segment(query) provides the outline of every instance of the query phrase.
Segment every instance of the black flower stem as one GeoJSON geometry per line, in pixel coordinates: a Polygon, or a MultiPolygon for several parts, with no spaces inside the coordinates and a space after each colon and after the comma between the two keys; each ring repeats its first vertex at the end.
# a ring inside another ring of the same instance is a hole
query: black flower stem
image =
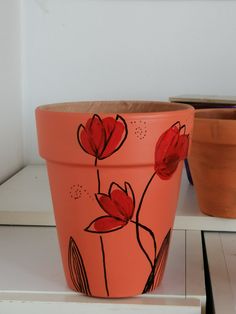
{"type": "Polygon", "coordinates": [[[100,173],[98,167],[97,170],[97,174],[98,188],[98,194],[100,194],[100,173]]]}
{"type": "Polygon", "coordinates": [[[95,161],[94,166],[97,167],[97,162],[98,158],[96,157],[95,156],[95,161]]]}
{"type": "MultiPolygon", "coordinates": [[[[154,245],[154,258],[155,260],[157,249],[156,242],[154,233],[153,232],[153,231],[146,226],[140,223],[138,223],[138,227],[139,227],[148,232],[150,235],[153,241],[154,245]]],[[[154,265],[151,260],[149,256],[145,254],[147,258],[148,259],[151,266],[152,268],[154,265]]],[[[137,225],[137,222],[132,220],[129,221],[131,222],[136,225],[137,225]]]]}
{"type": "Polygon", "coordinates": [[[98,189],[98,193],[99,195],[101,190],[100,185],[101,187],[100,174],[99,169],[97,163],[98,158],[96,156],[94,165],[96,168],[97,175],[98,189]]]}
{"type": "Polygon", "coordinates": [[[102,253],[103,265],[104,277],[106,290],[107,296],[109,296],[109,292],[107,278],[106,264],[105,253],[104,247],[103,240],[102,236],[100,236],[100,242],[102,253]]]}
{"type": "MultiPolygon", "coordinates": [[[[142,194],[138,207],[136,214],[136,234],[138,243],[141,249],[147,258],[151,266],[151,268],[153,267],[153,263],[152,262],[150,263],[151,260],[141,241],[140,236],[139,229],[141,226],[141,224],[139,222],[139,217],[143,201],[146,193],[152,181],[156,174],[156,172],[155,171],[149,180],[142,194]]],[[[156,245],[155,247],[156,242],[155,240],[154,249],[155,251],[155,255],[154,260],[156,256],[156,245]]],[[[154,239],[156,238],[155,237],[153,233],[154,239]]]]}

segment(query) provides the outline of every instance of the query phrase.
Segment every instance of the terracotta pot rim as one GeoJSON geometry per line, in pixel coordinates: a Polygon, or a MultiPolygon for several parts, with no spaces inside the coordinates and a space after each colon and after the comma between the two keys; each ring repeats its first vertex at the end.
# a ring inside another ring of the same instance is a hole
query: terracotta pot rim
{"type": "Polygon", "coordinates": [[[236,109],[201,109],[195,111],[194,126],[192,138],[193,142],[204,143],[218,145],[225,145],[236,146],[236,139],[235,135],[236,127],[236,109]]]}
{"type": "Polygon", "coordinates": [[[136,116],[140,117],[144,115],[147,119],[147,116],[153,117],[162,116],[167,114],[169,115],[173,113],[180,112],[188,110],[195,110],[192,106],[187,104],[175,103],[156,101],[152,101],[144,100],[146,101],[130,100],[107,100],[105,101],[84,101],[68,102],[56,103],[41,105],[36,108],[36,111],[40,111],[45,113],[52,114],[80,115],[93,114],[120,114],[133,117],[136,116]]]}
{"type": "Polygon", "coordinates": [[[216,123],[214,122],[219,121],[222,123],[236,123],[236,108],[214,108],[208,109],[199,109],[195,110],[195,115],[194,120],[197,121],[207,121],[207,123],[216,123]]]}

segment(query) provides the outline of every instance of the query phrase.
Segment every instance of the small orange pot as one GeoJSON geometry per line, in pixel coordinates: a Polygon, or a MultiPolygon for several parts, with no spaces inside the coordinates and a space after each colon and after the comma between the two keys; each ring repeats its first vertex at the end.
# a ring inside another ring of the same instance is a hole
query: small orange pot
{"type": "Polygon", "coordinates": [[[41,106],[36,109],[36,118],[40,155],[46,159],[61,252],[66,279],[70,288],[91,296],[116,298],[133,296],[153,290],[161,280],[165,265],[179,192],[182,161],[186,158],[189,144],[189,134],[192,128],[193,108],[187,105],[136,101],[114,101],[112,102],[84,102],[41,106]]]}
{"type": "Polygon", "coordinates": [[[202,212],[208,215],[212,216],[228,218],[236,218],[236,109],[204,109],[196,111],[195,118],[191,151],[189,159],[190,167],[193,178],[194,186],[196,190],[199,206],[202,212]]]}

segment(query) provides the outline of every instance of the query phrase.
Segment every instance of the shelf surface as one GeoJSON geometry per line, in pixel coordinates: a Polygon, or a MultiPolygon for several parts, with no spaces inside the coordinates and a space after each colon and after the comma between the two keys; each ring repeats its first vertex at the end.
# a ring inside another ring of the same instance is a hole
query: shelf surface
{"type": "Polygon", "coordinates": [[[206,250],[208,262],[214,306],[215,314],[236,314],[236,233],[205,232],[204,235],[206,246],[206,250]]]}
{"type": "MultiPolygon", "coordinates": [[[[91,305],[95,303],[101,304],[106,303],[123,305],[128,304],[135,305],[140,304],[147,305],[154,304],[158,313],[158,307],[167,309],[171,312],[160,312],[161,313],[200,313],[202,308],[202,314],[205,310],[206,295],[204,281],[201,235],[200,231],[192,231],[174,230],[170,247],[170,251],[165,273],[162,282],[158,288],[152,293],[134,298],[114,300],[99,299],[86,297],[71,290],[67,287],[64,276],[61,262],[55,227],[4,226],[0,226],[0,248],[1,252],[0,267],[0,300],[6,302],[15,300],[15,301],[76,303],[80,304],[89,303],[91,305]],[[175,308],[176,312],[171,311],[175,308]]],[[[0,309],[4,303],[0,302],[0,309]]]]}
{"type": "MultiPolygon", "coordinates": [[[[26,167],[0,186],[0,224],[29,225],[43,225],[54,226],[55,224],[49,186],[46,169],[45,165],[31,165],[26,167]]],[[[212,217],[206,215],[201,212],[197,204],[197,200],[193,186],[189,184],[185,171],[183,171],[179,200],[175,220],[174,229],[187,230],[229,231],[236,231],[236,219],[228,219],[212,217]]]]}

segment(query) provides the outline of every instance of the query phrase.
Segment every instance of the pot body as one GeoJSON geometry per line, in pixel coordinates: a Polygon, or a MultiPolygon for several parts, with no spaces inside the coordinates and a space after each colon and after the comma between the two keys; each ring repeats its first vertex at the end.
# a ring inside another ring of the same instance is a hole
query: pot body
{"type": "MultiPolygon", "coordinates": [[[[67,282],[70,288],[94,297],[129,297],[153,290],[161,279],[164,270],[179,191],[182,166],[182,158],[178,163],[175,170],[163,178],[161,166],[158,171],[155,159],[158,139],[162,152],[164,147],[159,138],[176,123],[175,130],[189,134],[192,126],[193,111],[191,107],[175,111],[151,113],[102,113],[83,113],[73,110],[68,112],[57,110],[56,104],[53,110],[45,110],[44,106],[36,108],[36,117],[40,155],[46,159],[61,254],[67,282]]],[[[77,102],[73,107],[81,105],[77,102]]]]}
{"type": "Polygon", "coordinates": [[[205,109],[207,110],[196,111],[193,134],[191,152],[189,157],[189,161],[195,189],[196,189],[197,197],[201,211],[208,215],[226,218],[236,218],[236,162],[235,164],[236,156],[236,109],[205,109]]]}

